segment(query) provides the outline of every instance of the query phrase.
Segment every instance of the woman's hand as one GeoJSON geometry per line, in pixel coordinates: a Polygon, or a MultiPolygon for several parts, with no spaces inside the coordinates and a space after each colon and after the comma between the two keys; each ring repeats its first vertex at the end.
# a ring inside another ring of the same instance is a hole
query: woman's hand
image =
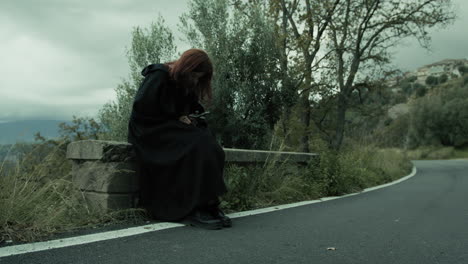
{"type": "Polygon", "coordinates": [[[187,117],[189,116],[181,116],[180,118],[179,116],[179,121],[180,121],[184,123],[189,125],[192,124],[191,120],[187,117]]]}

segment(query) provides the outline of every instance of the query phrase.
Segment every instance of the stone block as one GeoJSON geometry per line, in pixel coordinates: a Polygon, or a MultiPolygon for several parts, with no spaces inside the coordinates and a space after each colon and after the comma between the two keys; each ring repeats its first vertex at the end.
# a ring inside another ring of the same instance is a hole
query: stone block
{"type": "Polygon", "coordinates": [[[78,162],[74,161],[72,167],[72,178],[75,185],[81,190],[98,192],[113,193],[130,193],[137,192],[139,189],[138,179],[136,174],[134,164],[129,162],[112,162],[90,161],[78,162]]]}
{"type": "Polygon", "coordinates": [[[127,161],[132,161],[136,158],[131,144],[124,142],[109,141],[93,140],[82,140],[80,141],[71,142],[67,147],[67,153],[66,155],[67,159],[86,160],[98,160],[110,162],[127,161]]]}
{"type": "Polygon", "coordinates": [[[90,209],[102,212],[106,212],[112,210],[116,210],[134,208],[136,204],[137,194],[133,193],[123,194],[110,194],[106,193],[86,192],[86,191],[82,193],[85,200],[90,209]]]}

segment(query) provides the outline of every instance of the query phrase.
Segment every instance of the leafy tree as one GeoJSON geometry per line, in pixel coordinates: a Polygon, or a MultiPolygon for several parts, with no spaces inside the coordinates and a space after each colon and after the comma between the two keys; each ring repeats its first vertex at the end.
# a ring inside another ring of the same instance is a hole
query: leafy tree
{"type": "Polygon", "coordinates": [[[176,55],[176,48],[173,35],[171,31],[164,23],[163,17],[159,16],[157,20],[146,28],[135,27],[132,33],[132,40],[131,45],[127,52],[130,69],[130,79],[125,79],[115,89],[117,97],[115,101],[107,103],[100,109],[98,117],[106,132],[100,136],[101,139],[108,140],[127,141],[127,127],[132,107],[132,103],[137,90],[142,80],[141,70],[146,66],[153,63],[162,63],[173,60],[176,55]]]}
{"type": "Polygon", "coordinates": [[[421,97],[425,95],[427,91],[427,89],[424,85],[417,83],[415,83],[413,88],[415,92],[416,96],[421,97]]]}
{"type": "Polygon", "coordinates": [[[462,76],[463,76],[463,75],[468,73],[468,67],[464,65],[461,66],[460,67],[459,65],[458,70],[462,76]]]}
{"type": "Polygon", "coordinates": [[[389,147],[406,148],[408,143],[408,132],[410,125],[410,119],[409,114],[405,114],[398,117],[384,126],[374,131],[373,136],[375,141],[379,145],[377,146],[387,148],[389,147]]]}
{"type": "Polygon", "coordinates": [[[349,106],[349,99],[351,94],[356,88],[356,82],[365,77],[368,71],[377,67],[386,65],[390,60],[389,48],[393,46],[402,39],[408,37],[414,37],[418,39],[423,47],[427,47],[429,42],[427,29],[439,25],[445,25],[453,20],[454,14],[449,10],[451,1],[441,0],[411,0],[402,2],[398,0],[341,0],[331,20],[328,35],[331,42],[328,47],[333,56],[329,62],[331,74],[336,77],[335,82],[337,89],[337,106],[335,119],[336,125],[332,146],[335,150],[339,149],[342,143],[345,129],[346,113],[349,106]]]}
{"type": "Polygon", "coordinates": [[[267,138],[280,116],[282,104],[284,100],[285,91],[280,84],[282,75],[278,66],[280,54],[273,25],[265,15],[265,7],[261,5],[255,5],[248,9],[236,8],[226,0],[192,0],[190,4],[190,11],[181,17],[181,29],[193,47],[205,49],[210,56],[214,64],[215,72],[212,83],[214,91],[214,97],[210,119],[210,126],[221,141],[224,146],[246,148],[266,148],[267,138]]]}
{"type": "Polygon", "coordinates": [[[439,80],[437,77],[431,75],[427,77],[425,81],[426,84],[430,86],[434,86],[438,84],[439,80]]]}
{"type": "Polygon", "coordinates": [[[448,75],[446,74],[441,74],[443,75],[439,76],[438,81],[439,84],[442,84],[448,81],[448,75]]]}
{"type": "MultiPolygon", "coordinates": [[[[327,84],[327,81],[322,81],[320,76],[314,74],[320,69],[321,61],[327,56],[321,54],[324,39],[332,17],[340,0],[305,1],[275,0],[269,1],[271,15],[274,19],[277,25],[277,30],[278,38],[281,42],[282,51],[281,64],[283,73],[291,75],[287,78],[283,78],[283,82],[288,91],[300,94],[298,105],[300,120],[304,130],[301,136],[301,150],[304,152],[309,152],[309,134],[311,130],[311,96],[318,93],[321,94],[330,95],[331,90],[327,84]],[[292,52],[296,56],[289,56],[292,52]]],[[[286,107],[284,118],[289,119],[290,111],[290,107],[286,107]]],[[[258,1],[250,1],[252,5],[258,1]]]]}
{"type": "Polygon", "coordinates": [[[461,85],[450,87],[439,87],[434,91],[418,100],[413,106],[411,112],[410,140],[411,147],[415,147],[425,145],[443,145],[460,147],[468,144],[468,107],[468,90],[461,85]]]}
{"type": "Polygon", "coordinates": [[[405,94],[410,95],[412,94],[413,90],[413,84],[408,82],[403,82],[400,87],[401,87],[402,90],[405,94]]]}
{"type": "MultiPolygon", "coordinates": [[[[70,142],[73,141],[92,139],[97,139],[105,132],[101,124],[92,118],[80,117],[73,116],[71,124],[65,122],[59,123],[59,132],[62,141],[70,142]]],[[[40,135],[40,133],[36,133],[35,138],[36,141],[45,142],[47,141],[40,135]]]]}
{"type": "MultiPolygon", "coordinates": [[[[332,126],[334,131],[329,135],[332,149],[339,150],[342,143],[345,129],[346,113],[350,105],[351,94],[361,85],[372,81],[371,76],[374,69],[383,68],[390,60],[389,48],[395,45],[402,39],[409,37],[414,37],[418,39],[423,47],[427,47],[429,42],[427,29],[439,25],[445,25],[453,20],[453,14],[450,10],[451,1],[441,0],[412,0],[408,1],[388,0],[349,0],[323,1],[275,0],[270,2],[271,15],[276,19],[278,27],[286,30],[277,30],[285,34],[279,34],[278,38],[283,40],[288,51],[298,55],[286,62],[289,67],[304,74],[298,90],[301,95],[300,103],[302,107],[301,120],[305,128],[305,134],[302,138],[303,151],[308,151],[307,136],[310,131],[311,109],[316,105],[312,98],[317,95],[327,102],[335,102],[333,110],[321,111],[327,114],[334,114],[333,118],[320,117],[313,123],[323,125],[325,119],[332,120],[328,124],[332,126]]],[[[253,5],[260,1],[246,1],[253,5]]],[[[321,129],[322,132],[330,129],[321,129]]]]}
{"type": "Polygon", "coordinates": [[[411,76],[407,78],[407,81],[411,83],[415,82],[417,80],[417,76],[411,76]]]}

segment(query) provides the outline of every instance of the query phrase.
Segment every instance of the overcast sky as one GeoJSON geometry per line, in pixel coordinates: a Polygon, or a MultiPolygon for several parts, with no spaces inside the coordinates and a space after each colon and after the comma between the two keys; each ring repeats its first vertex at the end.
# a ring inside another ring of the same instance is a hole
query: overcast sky
{"type": "MultiPolygon", "coordinates": [[[[130,34],[134,26],[147,26],[160,14],[164,17],[168,26],[174,30],[180,50],[187,49],[187,45],[178,39],[177,26],[180,15],[187,10],[187,0],[17,0],[0,0],[0,122],[33,119],[71,120],[72,115],[85,116],[94,116],[103,104],[116,98],[114,89],[129,72],[125,51],[130,42],[130,34]]],[[[459,19],[447,29],[431,31],[433,42],[431,53],[421,50],[416,41],[406,41],[404,45],[397,48],[394,63],[404,70],[413,70],[423,65],[447,58],[468,58],[468,0],[454,0],[459,19]]]]}

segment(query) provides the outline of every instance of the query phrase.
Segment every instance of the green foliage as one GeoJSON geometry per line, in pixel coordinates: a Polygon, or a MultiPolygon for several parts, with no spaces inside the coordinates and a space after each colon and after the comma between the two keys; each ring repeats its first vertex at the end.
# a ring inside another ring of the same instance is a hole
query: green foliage
{"type": "Polygon", "coordinates": [[[424,160],[422,159],[434,160],[447,159],[454,156],[454,147],[441,147],[429,146],[425,146],[413,150],[409,150],[408,153],[408,157],[413,160],[424,160]]]}
{"type": "Polygon", "coordinates": [[[448,81],[448,76],[447,74],[443,74],[440,76],[435,76],[431,75],[427,77],[425,83],[430,86],[434,86],[445,83],[448,81]]]}
{"type": "MultiPolygon", "coordinates": [[[[62,141],[68,142],[80,140],[97,139],[105,133],[102,125],[92,118],[86,117],[78,117],[74,116],[71,124],[63,122],[59,124],[59,133],[62,141]]],[[[35,136],[37,141],[45,142],[47,140],[41,136],[39,132],[35,136]]]]}
{"type": "Polygon", "coordinates": [[[176,49],[172,32],[164,23],[163,17],[159,16],[159,18],[147,28],[136,27],[132,33],[132,39],[131,46],[127,52],[130,69],[130,79],[125,79],[115,89],[117,97],[116,100],[105,104],[100,110],[98,116],[105,132],[98,137],[101,139],[108,140],[123,141],[127,141],[127,128],[134,97],[142,79],[141,70],[146,66],[153,63],[162,63],[170,61],[175,58],[176,49]]]}
{"type": "Polygon", "coordinates": [[[182,30],[193,46],[203,48],[209,53],[215,68],[215,74],[213,79],[214,99],[209,120],[210,126],[225,147],[253,148],[260,149],[266,147],[267,138],[280,116],[283,97],[283,92],[279,83],[281,75],[278,67],[280,54],[273,25],[265,16],[265,11],[260,4],[245,10],[234,9],[227,0],[192,0],[190,4],[190,11],[182,17],[182,30]]]}
{"type": "Polygon", "coordinates": [[[427,77],[425,81],[426,84],[430,86],[434,86],[438,84],[438,80],[439,81],[437,77],[431,75],[427,77]]]}
{"type": "MultiPolygon", "coordinates": [[[[408,79],[404,80],[399,84],[399,86],[405,95],[409,97],[410,96],[414,94],[415,95],[418,97],[421,97],[425,95],[427,91],[427,89],[425,85],[419,83],[413,82],[415,81],[412,82],[408,79]]],[[[426,78],[426,82],[427,84],[427,80],[426,78]]]]}
{"type": "Polygon", "coordinates": [[[408,82],[403,82],[400,86],[403,92],[408,95],[412,94],[413,90],[413,84],[408,82]]]}
{"type": "Polygon", "coordinates": [[[401,93],[396,93],[390,98],[389,103],[391,105],[399,104],[402,103],[406,103],[408,99],[408,97],[401,93]]]}
{"type": "Polygon", "coordinates": [[[222,197],[222,207],[230,212],[234,211],[245,210],[285,203],[295,202],[327,196],[341,195],[353,192],[358,192],[366,188],[385,183],[395,180],[409,173],[412,166],[404,152],[397,149],[380,149],[373,147],[363,147],[359,145],[353,145],[340,152],[326,151],[326,146],[322,145],[325,149],[321,149],[319,158],[306,166],[300,166],[293,164],[275,162],[274,159],[268,162],[263,166],[253,166],[243,167],[232,165],[227,167],[225,177],[229,191],[226,196],[222,197]]]}
{"type": "Polygon", "coordinates": [[[431,93],[415,102],[412,107],[411,114],[410,139],[411,147],[427,145],[462,146],[468,143],[468,89],[460,84],[452,83],[449,85],[438,87],[431,93]]]}
{"type": "Polygon", "coordinates": [[[417,80],[417,76],[411,76],[407,78],[407,81],[411,83],[415,82],[417,80]]]}
{"type": "Polygon", "coordinates": [[[405,114],[400,116],[394,120],[388,122],[385,126],[381,127],[375,131],[372,136],[378,147],[388,148],[389,147],[406,148],[408,141],[408,135],[409,131],[408,131],[410,124],[410,118],[409,114],[405,114]]]}
{"type": "Polygon", "coordinates": [[[468,72],[468,67],[464,65],[458,67],[458,71],[459,71],[461,75],[467,74],[468,72]]]}
{"type": "Polygon", "coordinates": [[[415,94],[417,97],[421,97],[425,95],[427,91],[427,89],[424,85],[417,83],[415,84],[414,84],[413,88],[415,92],[415,94]]]}
{"type": "Polygon", "coordinates": [[[327,58],[329,73],[335,80],[331,79],[338,88],[339,98],[337,102],[337,113],[335,119],[336,126],[335,138],[332,145],[335,150],[339,150],[344,135],[346,120],[346,113],[350,105],[348,99],[357,84],[364,78],[368,78],[369,74],[363,73],[372,72],[388,64],[391,60],[391,55],[388,48],[408,37],[416,37],[422,45],[427,44],[430,39],[427,33],[427,29],[437,26],[447,24],[454,20],[454,14],[450,10],[450,1],[432,0],[426,2],[414,0],[403,1],[391,0],[383,2],[379,1],[357,0],[355,1],[336,1],[337,6],[330,20],[331,25],[326,32],[329,38],[327,48],[331,55],[327,58]]]}
{"type": "Polygon", "coordinates": [[[468,147],[460,148],[451,147],[429,146],[421,146],[416,149],[410,150],[407,153],[409,159],[414,160],[427,160],[460,159],[468,159],[468,147]]]}
{"type": "Polygon", "coordinates": [[[448,81],[448,75],[446,74],[442,74],[442,75],[438,77],[438,83],[441,84],[442,84],[448,81]]]}
{"type": "Polygon", "coordinates": [[[394,180],[408,173],[412,165],[401,151],[393,149],[378,149],[374,147],[359,147],[355,146],[347,150],[339,152],[327,151],[321,153],[319,166],[316,167],[324,182],[327,196],[331,196],[340,195],[352,192],[356,192],[369,187],[389,182],[394,180]]]}

